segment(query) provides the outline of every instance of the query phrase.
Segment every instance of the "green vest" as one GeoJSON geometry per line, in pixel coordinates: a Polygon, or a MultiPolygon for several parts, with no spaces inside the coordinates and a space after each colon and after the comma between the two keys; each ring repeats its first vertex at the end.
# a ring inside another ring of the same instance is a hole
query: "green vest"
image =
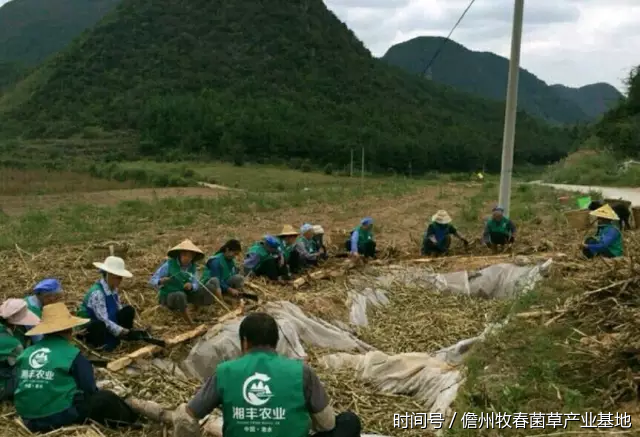
{"type": "Polygon", "coordinates": [[[500,221],[496,221],[490,218],[487,223],[488,229],[490,233],[497,233],[509,236],[512,234],[508,226],[509,222],[508,218],[503,216],[503,217],[500,221]]]}
{"type": "Polygon", "coordinates": [[[303,361],[286,358],[269,351],[251,351],[240,358],[224,362],[217,367],[216,376],[217,387],[222,396],[223,432],[224,437],[255,437],[256,433],[265,437],[308,437],[310,418],[303,392],[303,361]]]}
{"type": "Polygon", "coordinates": [[[78,311],[77,312],[77,316],[83,318],[90,318],[88,308],[88,304],[92,294],[96,292],[103,292],[102,286],[101,286],[100,282],[95,282],[90,288],[85,295],[78,311]]]}
{"type": "MultiPolygon", "coordinates": [[[[237,274],[237,269],[235,263],[233,259],[229,260],[225,257],[223,253],[217,253],[210,257],[208,261],[215,259],[219,259],[219,263],[221,267],[221,281],[228,281],[230,277],[231,277],[237,274]]],[[[201,283],[205,285],[212,278],[211,273],[206,265],[201,278],[201,283]]]]}
{"type": "Polygon", "coordinates": [[[79,390],[73,377],[70,373],[71,366],[80,351],[64,338],[54,336],[46,337],[35,345],[28,348],[17,358],[17,387],[14,398],[14,403],[18,414],[21,418],[30,419],[44,418],[63,411],[72,406],[74,396],[79,390]]]}
{"type": "Polygon", "coordinates": [[[603,235],[608,229],[613,228],[616,232],[616,237],[607,248],[614,257],[618,257],[623,256],[623,240],[621,231],[616,226],[609,224],[601,226],[598,227],[598,234],[596,238],[600,240],[602,233],[603,235]]]}
{"type": "Polygon", "coordinates": [[[191,282],[192,278],[196,273],[195,263],[191,263],[186,272],[181,270],[180,263],[174,258],[168,258],[168,274],[171,279],[159,288],[159,296],[163,297],[175,292],[185,292],[184,287],[185,284],[191,282]]]}
{"type": "Polygon", "coordinates": [[[263,263],[271,257],[270,253],[267,250],[261,242],[255,242],[250,248],[247,253],[250,254],[259,254],[260,260],[253,270],[257,270],[263,263]]]}
{"type": "Polygon", "coordinates": [[[363,245],[368,241],[373,239],[373,233],[372,229],[366,230],[365,230],[361,228],[363,227],[359,226],[353,230],[353,232],[357,231],[358,233],[358,245],[359,247],[363,245]]]}
{"type": "Polygon", "coordinates": [[[304,246],[307,251],[308,252],[312,254],[316,252],[317,251],[315,242],[304,237],[305,236],[302,236],[298,237],[297,242],[302,242],[304,246]]]}
{"type": "Polygon", "coordinates": [[[280,247],[280,248],[283,254],[285,261],[288,261],[293,250],[295,246],[293,245],[287,245],[287,244],[284,239],[280,238],[279,237],[280,247]]]}
{"type": "Polygon", "coordinates": [[[24,346],[20,340],[14,336],[14,335],[7,327],[0,323],[0,363],[5,362],[11,357],[12,357],[15,350],[20,346],[24,346]]]}
{"type": "Polygon", "coordinates": [[[27,303],[27,307],[29,310],[40,318],[42,317],[42,308],[38,307],[33,305],[30,300],[28,296],[27,298],[24,298],[25,302],[27,303]]]}

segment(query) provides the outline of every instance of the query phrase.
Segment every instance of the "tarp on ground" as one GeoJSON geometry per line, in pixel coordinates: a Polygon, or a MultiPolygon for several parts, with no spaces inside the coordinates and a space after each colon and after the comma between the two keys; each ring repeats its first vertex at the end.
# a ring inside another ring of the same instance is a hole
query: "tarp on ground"
{"type": "MultiPolygon", "coordinates": [[[[265,305],[265,311],[270,314],[277,320],[280,330],[280,338],[277,348],[278,353],[293,358],[302,359],[306,358],[306,353],[301,342],[318,347],[342,351],[354,351],[363,352],[375,349],[351,334],[319,318],[307,316],[300,308],[291,302],[284,301],[270,302],[265,305]]],[[[221,330],[213,328],[194,345],[186,359],[182,363],[185,371],[194,377],[203,380],[208,377],[220,362],[240,356],[239,326],[243,318],[238,318],[224,323],[221,330]]]]}

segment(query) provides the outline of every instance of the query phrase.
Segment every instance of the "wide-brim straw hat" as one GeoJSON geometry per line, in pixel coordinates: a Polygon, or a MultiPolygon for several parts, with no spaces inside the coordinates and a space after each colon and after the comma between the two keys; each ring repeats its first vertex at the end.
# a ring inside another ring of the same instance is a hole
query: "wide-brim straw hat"
{"type": "Polygon", "coordinates": [[[432,217],[432,221],[439,224],[447,224],[451,223],[452,220],[447,211],[443,210],[438,210],[432,217]]]}
{"type": "Polygon", "coordinates": [[[26,301],[23,299],[12,298],[8,299],[0,305],[0,317],[6,320],[10,325],[27,326],[35,326],[40,322],[40,318],[29,310],[26,301]]]}
{"type": "Polygon", "coordinates": [[[313,227],[314,233],[317,235],[326,233],[321,225],[314,225],[313,227]]]}
{"type": "Polygon", "coordinates": [[[588,214],[594,217],[617,221],[619,220],[619,217],[611,207],[610,205],[606,204],[588,214]]]}
{"type": "Polygon", "coordinates": [[[124,260],[122,258],[113,256],[109,256],[102,263],[98,262],[94,262],[93,265],[101,271],[112,274],[119,277],[130,278],[134,275],[126,269],[124,260]]]}
{"type": "Polygon", "coordinates": [[[87,324],[91,320],[72,316],[64,302],[60,302],[52,304],[45,305],[42,310],[42,317],[40,323],[30,330],[26,332],[26,336],[32,336],[50,334],[64,331],[87,324]]]}
{"type": "Polygon", "coordinates": [[[185,251],[194,253],[194,257],[193,261],[195,262],[200,260],[204,258],[205,256],[204,252],[200,249],[189,239],[186,239],[178,245],[170,249],[167,253],[169,257],[173,258],[177,257],[180,252],[185,251]]]}
{"type": "Polygon", "coordinates": [[[281,232],[276,235],[279,237],[294,236],[298,236],[299,232],[295,230],[292,225],[285,224],[287,225],[284,225],[281,232]]]}

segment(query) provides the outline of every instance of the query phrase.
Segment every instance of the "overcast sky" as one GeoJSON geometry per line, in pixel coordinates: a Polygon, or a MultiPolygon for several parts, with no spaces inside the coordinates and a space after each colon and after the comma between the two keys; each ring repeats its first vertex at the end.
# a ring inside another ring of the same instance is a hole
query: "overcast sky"
{"type": "MultiPolygon", "coordinates": [[[[521,65],[547,82],[578,86],[596,82],[608,82],[622,89],[622,80],[632,66],[640,64],[640,0],[528,0],[525,5],[523,42],[521,65]]],[[[470,0],[324,0],[327,4],[356,34],[376,56],[382,56],[391,45],[422,35],[437,35],[446,36],[470,0]]],[[[451,38],[473,50],[491,51],[504,56],[509,55],[511,26],[514,0],[477,0],[451,38]]],[[[8,1],[0,0],[0,6],[8,1]]]]}
{"type": "MultiPolygon", "coordinates": [[[[560,83],[572,86],[580,86],[596,82],[608,82],[623,90],[622,80],[632,66],[640,64],[640,0],[528,0],[525,5],[521,66],[549,83],[560,83]]],[[[446,36],[468,4],[470,0],[325,0],[330,9],[347,24],[376,56],[382,56],[391,45],[422,35],[437,35],[446,36]]],[[[494,52],[505,57],[509,57],[511,28],[514,0],[477,0],[452,35],[452,39],[473,50],[494,52]]]]}

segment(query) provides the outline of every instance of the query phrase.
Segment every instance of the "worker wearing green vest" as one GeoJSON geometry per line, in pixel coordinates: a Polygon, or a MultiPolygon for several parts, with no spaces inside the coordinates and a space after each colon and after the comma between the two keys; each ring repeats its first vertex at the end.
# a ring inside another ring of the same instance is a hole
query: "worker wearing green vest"
{"type": "Polygon", "coordinates": [[[284,254],[281,250],[281,242],[275,237],[271,235],[266,235],[262,240],[254,243],[247,252],[243,263],[245,275],[252,274],[256,276],[264,276],[272,280],[283,281],[290,278],[290,274],[286,263],[284,254]]]}
{"type": "Polygon", "coordinates": [[[315,233],[313,225],[308,223],[301,226],[300,231],[300,235],[296,241],[295,250],[299,255],[302,268],[319,265],[318,264],[320,260],[326,259],[326,253],[317,246],[317,242],[313,238],[315,233]]]}
{"type": "Polygon", "coordinates": [[[376,244],[373,233],[373,220],[371,217],[367,217],[362,219],[360,225],[352,231],[349,239],[346,243],[345,246],[351,257],[356,258],[362,256],[366,258],[376,258],[376,244]]]}
{"type": "MultiPolygon", "coordinates": [[[[54,278],[47,278],[37,283],[33,290],[33,294],[24,298],[30,310],[39,317],[41,316],[43,306],[48,304],[57,302],[62,299],[62,287],[60,281],[54,278]]],[[[41,339],[41,336],[35,336],[30,340],[35,343],[41,339]]],[[[25,327],[28,329],[32,327],[25,327]]]]}
{"type": "Polygon", "coordinates": [[[623,256],[624,251],[622,234],[619,226],[614,225],[619,221],[619,217],[609,205],[607,204],[594,211],[590,212],[590,216],[597,218],[597,231],[595,236],[587,238],[583,244],[583,255],[588,258],[592,258],[598,256],[609,258],[614,258],[623,256]]]}
{"type": "Polygon", "coordinates": [[[181,313],[189,323],[193,323],[188,310],[188,304],[199,305],[211,305],[214,301],[213,294],[200,286],[196,270],[196,263],[204,258],[205,254],[194,243],[187,239],[167,252],[168,259],[159,267],[150,280],[149,284],[158,290],[159,302],[170,309],[181,313]]]}
{"type": "Polygon", "coordinates": [[[497,206],[492,211],[492,215],[486,222],[483,237],[483,242],[496,253],[504,245],[510,245],[515,242],[516,228],[513,222],[508,217],[504,216],[504,208],[497,206]]]}
{"type": "Polygon", "coordinates": [[[223,436],[228,437],[248,437],[257,435],[273,437],[307,437],[311,428],[317,437],[359,437],[361,429],[360,419],[352,412],[345,412],[336,416],[330,404],[327,393],[314,371],[301,360],[287,358],[277,354],[276,349],[279,338],[279,330],[276,320],[266,313],[251,313],[240,323],[239,338],[243,355],[237,359],[226,361],[218,365],[214,373],[205,383],[189,403],[181,405],[174,414],[174,435],[184,437],[195,437],[199,432],[197,420],[206,417],[215,407],[220,407],[223,415],[223,436]]]}
{"type": "Polygon", "coordinates": [[[22,299],[11,298],[5,301],[0,307],[0,402],[7,400],[12,400],[17,381],[15,365],[18,357],[23,351],[31,343],[25,333],[25,326],[36,326],[40,321],[39,317],[32,312],[28,307],[26,302],[22,299]]]}
{"type": "Polygon", "coordinates": [[[300,254],[295,250],[296,244],[296,240],[300,234],[290,224],[284,225],[282,231],[277,236],[280,243],[280,251],[282,254],[290,273],[295,274],[300,272],[301,267],[300,254]]]}
{"type": "Polygon", "coordinates": [[[92,420],[107,426],[135,423],[137,416],[125,402],[112,392],[97,389],[92,365],[72,342],[73,328],[86,324],[89,320],[76,317],[70,313],[63,302],[46,305],[43,309],[42,318],[38,325],[25,334],[29,336],[45,335],[41,341],[27,348],[17,359],[17,386],[14,396],[14,402],[17,414],[31,432],[47,432],[70,425],[83,423],[87,420],[92,420]]]}
{"type": "Polygon", "coordinates": [[[242,249],[241,242],[235,239],[229,240],[212,255],[207,261],[200,282],[205,285],[208,290],[216,294],[219,299],[230,297],[240,297],[244,287],[244,278],[239,272],[234,259],[239,255],[242,249]]]}

